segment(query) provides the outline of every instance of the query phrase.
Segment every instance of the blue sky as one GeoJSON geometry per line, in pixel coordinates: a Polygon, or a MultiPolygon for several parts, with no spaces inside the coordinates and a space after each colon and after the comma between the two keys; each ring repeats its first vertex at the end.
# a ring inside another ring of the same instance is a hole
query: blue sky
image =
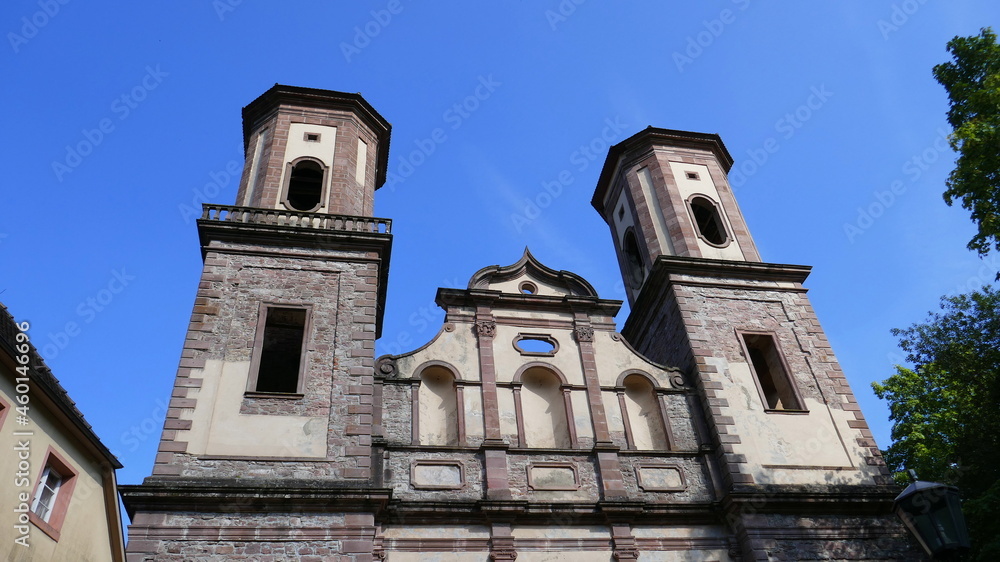
{"type": "Polygon", "coordinates": [[[941,296],[989,283],[1000,266],[964,250],[973,228],[964,210],[946,207],[940,195],[955,156],[945,147],[947,95],[931,76],[931,66],[947,59],[945,44],[952,36],[976,34],[981,26],[1000,27],[995,3],[942,1],[786,3],[730,0],[697,3],[561,1],[476,3],[406,1],[269,3],[234,0],[89,4],[72,0],[11,0],[1,5],[4,127],[0,298],[18,319],[31,321],[33,340],[103,440],[125,463],[118,480],[136,484],[150,471],[202,264],[191,210],[200,200],[232,204],[242,163],[241,108],[275,83],[362,93],[393,125],[389,172],[398,177],[376,194],[376,215],[393,219],[394,242],[385,326],[378,353],[406,351],[423,344],[436,332],[443,315],[432,302],[438,286],[462,287],[481,266],[516,262],[526,245],[546,265],[584,275],[605,298],[625,299],[608,229],[589,204],[607,146],[649,125],[720,134],[737,161],[730,178],[764,261],[815,266],[807,285],[813,304],[882,447],[889,446],[888,410],[871,394],[869,382],[886,378],[901,358],[889,330],[923,320],[941,296]],[[568,178],[553,197],[544,184],[568,178]]]}

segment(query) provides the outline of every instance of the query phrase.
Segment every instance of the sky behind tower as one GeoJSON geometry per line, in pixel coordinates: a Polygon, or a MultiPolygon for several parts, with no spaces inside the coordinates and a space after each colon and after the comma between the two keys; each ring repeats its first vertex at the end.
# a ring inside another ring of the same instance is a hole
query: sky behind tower
{"type": "Polygon", "coordinates": [[[946,41],[1000,23],[992,1],[772,3],[744,0],[686,3],[567,0],[479,3],[406,1],[269,3],[232,0],[87,4],[70,0],[12,0],[2,4],[5,148],[0,158],[5,174],[0,221],[1,298],[18,320],[30,320],[32,340],[104,441],[125,464],[118,480],[136,484],[150,472],[202,265],[194,221],[203,201],[232,205],[243,161],[240,109],[276,83],[361,93],[393,126],[387,184],[376,193],[376,216],[392,218],[394,239],[385,325],[376,353],[399,353],[418,347],[436,334],[444,315],[433,302],[437,287],[463,287],[481,266],[513,264],[527,246],[545,265],[581,274],[606,298],[626,300],[609,230],[589,204],[608,146],[650,126],[720,134],[736,161],[729,179],[764,261],[813,265],[809,295],[881,447],[890,445],[887,408],[872,395],[869,382],[886,378],[902,359],[889,330],[923,320],[942,295],[966,291],[992,280],[1000,265],[964,250],[973,229],[965,211],[945,206],[940,195],[955,157],[947,147],[946,92],[931,78],[931,66],[947,60],[946,41]]]}

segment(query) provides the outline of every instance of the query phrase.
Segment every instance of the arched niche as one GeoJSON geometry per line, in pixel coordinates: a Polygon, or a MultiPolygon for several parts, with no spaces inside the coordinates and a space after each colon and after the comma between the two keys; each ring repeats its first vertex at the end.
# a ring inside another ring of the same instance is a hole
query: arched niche
{"type": "Polygon", "coordinates": [[[416,418],[418,443],[422,445],[455,446],[459,445],[459,408],[455,374],[448,368],[442,365],[429,365],[421,370],[419,376],[419,389],[417,393],[417,414],[416,418]]]}
{"type": "Polygon", "coordinates": [[[626,434],[630,448],[641,450],[666,450],[670,448],[669,432],[665,423],[662,403],[650,378],[641,373],[635,372],[623,375],[620,380],[619,404],[622,410],[622,418],[625,423],[626,434]]]}
{"type": "Polygon", "coordinates": [[[571,435],[570,420],[566,407],[568,401],[563,388],[564,380],[553,369],[536,365],[523,370],[517,377],[520,383],[520,402],[521,418],[520,423],[523,440],[522,446],[540,448],[569,448],[573,446],[571,435]]]}

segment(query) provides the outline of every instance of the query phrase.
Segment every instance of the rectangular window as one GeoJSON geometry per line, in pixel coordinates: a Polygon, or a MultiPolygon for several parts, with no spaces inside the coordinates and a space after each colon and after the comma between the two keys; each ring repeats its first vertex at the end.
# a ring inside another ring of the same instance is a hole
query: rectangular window
{"type": "Polygon", "coordinates": [[[30,521],[54,540],[59,540],[60,531],[68,510],[78,472],[72,468],[68,461],[50,447],[46,454],[42,471],[36,484],[32,499],[29,516],[30,521]]]}
{"type": "Polygon", "coordinates": [[[252,392],[289,394],[301,393],[303,386],[302,368],[304,364],[305,343],[308,309],[303,307],[289,307],[265,306],[259,319],[251,369],[251,378],[248,390],[252,392]]]}
{"type": "Polygon", "coordinates": [[[803,411],[804,407],[793,380],[782,355],[776,344],[775,338],[771,334],[753,333],[740,333],[741,340],[757,384],[759,392],[767,410],[784,411],[803,411]]]}
{"type": "Polygon", "coordinates": [[[38,485],[31,509],[33,513],[43,521],[48,522],[50,518],[63,477],[54,469],[50,466],[46,466],[44,469],[38,485]]]}

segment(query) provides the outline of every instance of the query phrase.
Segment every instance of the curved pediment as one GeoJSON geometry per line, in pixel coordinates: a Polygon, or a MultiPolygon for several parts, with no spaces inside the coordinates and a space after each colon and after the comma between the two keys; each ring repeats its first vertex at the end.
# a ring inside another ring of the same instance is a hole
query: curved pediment
{"type": "Polygon", "coordinates": [[[582,277],[571,272],[554,270],[540,263],[531,253],[529,249],[525,248],[523,255],[516,263],[508,266],[489,266],[481,269],[472,276],[467,289],[494,290],[506,293],[537,294],[542,295],[570,295],[588,297],[598,297],[595,289],[582,277]]]}

